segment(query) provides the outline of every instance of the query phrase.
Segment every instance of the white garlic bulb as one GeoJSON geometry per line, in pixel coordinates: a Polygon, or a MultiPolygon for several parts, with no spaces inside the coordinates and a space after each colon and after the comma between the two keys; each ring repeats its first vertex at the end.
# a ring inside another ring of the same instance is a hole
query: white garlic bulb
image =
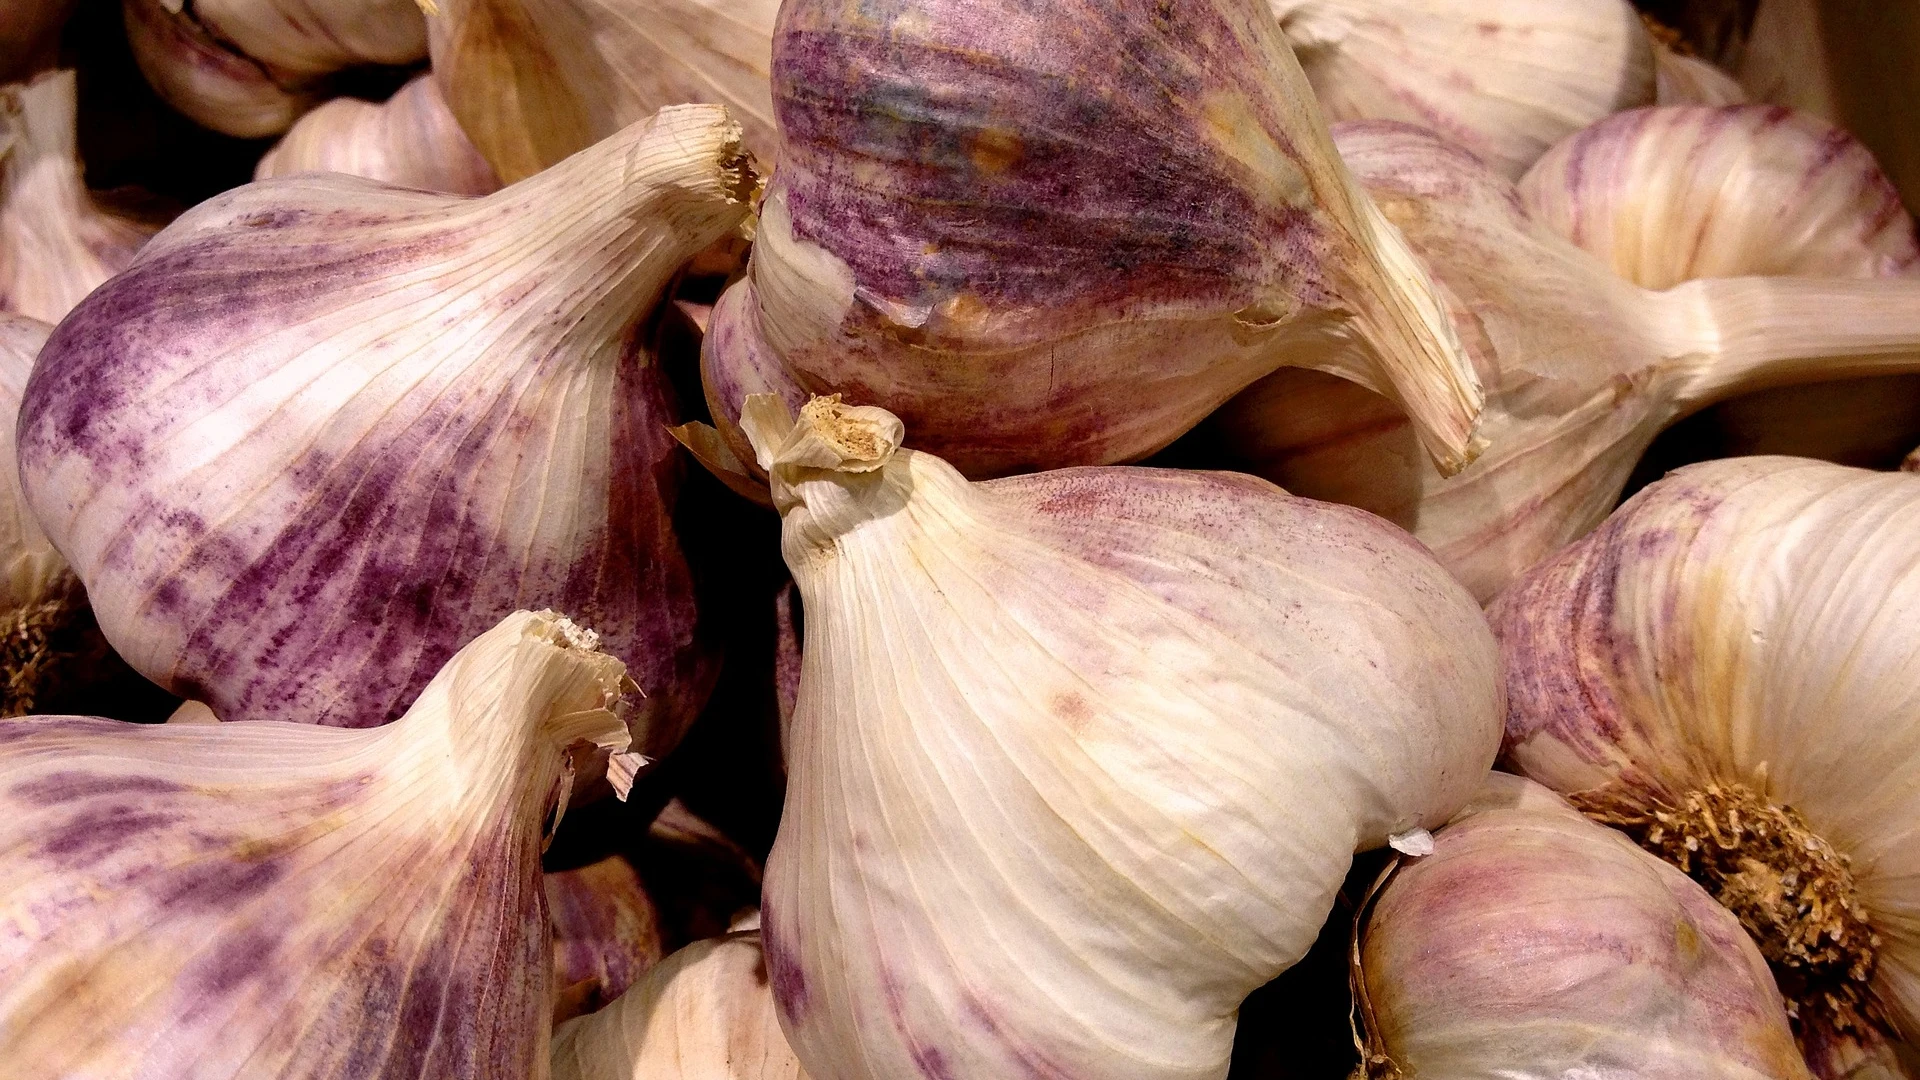
{"type": "Polygon", "coordinates": [[[378,730],[340,730],[307,724],[135,725],[86,717],[38,716],[0,722],[0,997],[0,1074],[17,1078],[323,1080],[385,1075],[434,1080],[546,1076],[552,970],[539,860],[548,820],[565,795],[568,746],[584,742],[619,750],[628,730],[616,712],[622,665],[596,650],[594,635],[551,613],[517,612],[458,651],[403,718],[378,730]]]}
{"type": "Polygon", "coordinates": [[[0,310],[54,324],[99,284],[124,268],[159,226],[107,212],[97,205],[85,186],[77,148],[77,90],[74,71],[48,72],[25,84],[0,87],[0,310]]]}
{"type": "Polygon", "coordinates": [[[780,1029],[758,931],[746,931],[692,944],[665,960],[618,1000],[598,1012],[560,1025],[553,1034],[552,1080],[807,1080],[780,1029]]]}
{"type": "Polygon", "coordinates": [[[779,0],[433,0],[428,21],[433,72],[455,116],[500,177],[510,181],[528,176],[661,107],[692,101],[722,104],[742,124],[744,144],[768,167],[773,163],[775,140],[768,78],[770,47],[779,0]]]}
{"type": "Polygon", "coordinates": [[[104,633],[136,669],[231,721],[262,718],[366,725],[395,717],[460,643],[527,602],[565,605],[593,622],[642,688],[658,757],[697,712],[713,677],[708,645],[696,634],[692,581],[670,521],[683,466],[671,437],[672,393],[640,325],[682,263],[740,222],[754,181],[723,108],[687,105],[665,110],[528,181],[480,199],[422,193],[329,173],[256,182],[200,204],[154,240],[134,265],[78,307],[43,348],[21,415],[21,471],[30,506],[87,587],[104,633]]]}
{"type": "Polygon", "coordinates": [[[758,396],[742,416],[783,513],[782,549],[804,601],[806,634],[783,817],[766,873],[762,912],[772,986],[790,1042],[810,1075],[858,1080],[927,1075],[963,1080],[1032,1075],[1198,1080],[1224,1075],[1241,999],[1299,959],[1315,939],[1355,852],[1442,822],[1477,788],[1490,762],[1501,710],[1497,668],[1477,605],[1416,542],[1366,513],[1296,498],[1246,475],[1116,467],[1064,470],[974,484],[933,455],[899,448],[903,424],[885,410],[814,398],[795,421],[775,397],[758,396]]]}
{"type": "Polygon", "coordinates": [[[1432,854],[1399,863],[1360,926],[1354,977],[1376,1075],[1389,1063],[1404,1076],[1437,1079],[1564,1080],[1571,1077],[1626,1077],[1639,1080],[1810,1080],[1767,963],[1735,917],[1686,876],[1640,849],[1625,836],[1587,820],[1557,796],[1524,779],[1494,772],[1480,793],[1435,837],[1432,854]]]}
{"type": "Polygon", "coordinates": [[[1920,623],[1920,478],[1783,457],[1718,460],[1680,469],[1640,492],[1590,536],[1526,575],[1489,608],[1507,660],[1509,700],[1505,755],[1510,764],[1679,864],[1739,915],[1776,969],[1816,1073],[1844,1074],[1831,1064],[1880,1032],[1920,1038],[1920,645],[1910,630],[1920,623]]]}
{"type": "Polygon", "coordinates": [[[1445,290],[1488,395],[1482,431],[1491,448],[1457,476],[1444,477],[1420,456],[1413,430],[1386,399],[1316,372],[1282,371],[1253,386],[1216,414],[1214,431],[1249,467],[1297,494],[1358,505],[1410,529],[1482,600],[1605,518],[1645,449],[1666,425],[1715,401],[1768,386],[1872,374],[1920,372],[1920,280],[1757,277],[1691,280],[1661,292],[1640,289],[1528,217],[1513,187],[1462,150],[1412,126],[1374,122],[1339,126],[1335,133],[1341,154],[1445,290]]]}
{"type": "Polygon", "coordinates": [[[1651,42],[1637,12],[1622,0],[1269,0],[1330,121],[1384,119],[1423,125],[1472,152],[1498,173],[1517,178],[1541,153],[1567,135],[1617,110],[1653,103],[1656,73],[1651,42]]]}
{"type": "Polygon", "coordinates": [[[1654,43],[1656,78],[1655,105],[1699,105],[1716,106],[1742,104],[1751,100],[1746,91],[1732,75],[1712,63],[1697,56],[1685,54],[1656,39],[1654,43]]]}
{"type": "Polygon", "coordinates": [[[379,180],[391,184],[453,194],[485,195],[502,185],[450,113],[432,75],[422,73],[380,104],[339,97],[307,113],[256,165],[255,180],[307,171],[332,171],[379,180]]]}
{"type": "Polygon", "coordinates": [[[544,874],[544,890],[552,924],[555,1006],[555,1023],[600,1009],[619,997],[646,971],[663,959],[665,947],[659,913],[633,866],[617,854],[580,867],[544,874]]]}

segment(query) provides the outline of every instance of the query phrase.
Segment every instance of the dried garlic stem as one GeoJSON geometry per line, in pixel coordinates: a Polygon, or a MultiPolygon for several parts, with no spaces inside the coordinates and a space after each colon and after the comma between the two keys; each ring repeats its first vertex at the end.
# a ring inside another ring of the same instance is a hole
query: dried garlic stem
{"type": "Polygon", "coordinates": [[[65,573],[65,582],[54,587],[47,598],[0,613],[0,681],[0,718],[30,714],[58,675],[59,669],[88,650],[85,630],[91,625],[84,593],[70,573],[65,573]]]}

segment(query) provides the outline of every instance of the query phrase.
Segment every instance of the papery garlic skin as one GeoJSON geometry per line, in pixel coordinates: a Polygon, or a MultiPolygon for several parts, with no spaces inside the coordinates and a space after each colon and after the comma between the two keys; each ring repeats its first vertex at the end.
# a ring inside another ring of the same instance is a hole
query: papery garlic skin
{"type": "Polygon", "coordinates": [[[1361,924],[1359,977],[1364,983],[1369,1041],[1406,1075],[1435,1080],[1561,1080],[1566,1077],[1617,1076],[1643,1080],[1810,1080],[1768,965],[1735,917],[1692,881],[1616,832],[1592,822],[1544,788],[1516,777],[1494,772],[1478,795],[1436,836],[1431,856],[1403,860],[1361,924]]]}
{"type": "Polygon", "coordinates": [[[774,163],[776,144],[768,78],[771,42],[779,0],[437,0],[428,21],[433,74],[465,131],[502,178],[511,181],[526,177],[661,107],[688,102],[721,103],[742,124],[744,145],[768,168],[774,163]]]}
{"type": "Polygon", "coordinates": [[[1734,76],[1708,61],[1696,56],[1684,54],[1657,40],[1654,44],[1656,75],[1656,90],[1654,103],[1658,105],[1694,105],[1721,106],[1747,103],[1751,98],[1734,76]]]}
{"type": "Polygon", "coordinates": [[[578,868],[549,872],[542,878],[552,925],[555,1004],[555,1023],[602,1008],[625,992],[637,978],[663,958],[665,950],[659,914],[633,866],[618,854],[578,868]]]}
{"type": "Polygon", "coordinates": [[[39,604],[65,588],[70,576],[65,563],[30,512],[20,491],[14,451],[18,404],[24,393],[36,356],[53,327],[22,316],[0,314],[0,498],[6,502],[0,510],[0,606],[15,608],[39,604]]]}
{"type": "Polygon", "coordinates": [[[158,226],[103,211],[85,187],[77,146],[77,85],[71,69],[43,74],[31,82],[0,88],[0,313],[10,312],[54,324],[99,284],[126,267],[158,226]]]}
{"type": "Polygon", "coordinates": [[[0,722],[0,1077],[86,1077],[90,1080],[338,1080],[375,1075],[440,1080],[547,1076],[551,965],[539,864],[543,833],[563,784],[567,746],[584,741],[619,750],[629,737],[614,708],[620,698],[621,664],[595,649],[594,635],[551,613],[518,612],[459,651],[399,722],[358,732],[303,724],[135,725],[84,717],[30,717],[0,722]]]}
{"type": "Polygon", "coordinates": [[[1124,468],[1068,470],[973,484],[933,455],[898,449],[903,425],[887,411],[816,398],[795,423],[774,398],[751,399],[746,418],[784,516],[783,548],[806,610],[806,652],[788,743],[790,785],[762,899],[769,968],[785,1031],[809,1074],[849,1080],[931,1075],[960,1080],[1014,1075],[1211,1079],[1225,1075],[1240,1001],[1302,956],[1316,937],[1354,853],[1447,818],[1481,782],[1500,705],[1496,664],[1476,605],[1415,542],[1362,512],[1293,498],[1250,476],[1124,468]]]}
{"type": "Polygon", "coordinates": [[[552,1080],[807,1080],[780,1028],[758,931],[747,931],[691,944],[660,964],[620,999],[601,1011],[566,1023],[554,1030],[552,1080]]]}
{"type": "Polygon", "coordinates": [[[123,21],[136,64],[157,95],[167,104],[200,125],[231,136],[251,139],[285,132],[300,115],[317,103],[321,96],[316,89],[284,85],[267,72],[163,0],[122,0],[123,21]]]}
{"type": "Polygon", "coordinates": [[[381,104],[340,97],[306,114],[256,165],[255,180],[310,171],[332,171],[430,191],[470,195],[490,194],[502,185],[453,117],[431,75],[422,73],[381,104]]]}
{"type": "Polygon", "coordinates": [[[671,108],[526,183],[478,200],[416,192],[325,173],[253,183],[195,207],[59,327],[42,353],[22,411],[19,444],[28,502],[89,589],[104,632],[137,670],[231,719],[373,724],[395,717],[460,642],[528,600],[565,605],[592,621],[641,687],[657,758],[697,712],[713,676],[706,645],[696,637],[691,579],[670,523],[682,466],[670,436],[671,392],[638,326],[682,262],[740,221],[752,182],[733,126],[717,106],[671,108]]]}
{"type": "MultiPolygon", "coordinates": [[[[1841,947],[1871,960],[1870,1007],[1904,1039],[1920,1036],[1920,657],[1910,629],[1920,618],[1920,479],[1780,456],[1713,461],[1680,469],[1636,495],[1593,534],[1533,571],[1495,601],[1489,612],[1506,654],[1510,702],[1505,753],[1512,766],[1558,791],[1603,797],[1614,806],[1679,807],[1698,792],[1739,787],[1802,816],[1813,837],[1849,861],[1852,887],[1878,945],[1847,939],[1841,947]]],[[[1802,1015],[1821,1015],[1808,1000],[1802,1015]]]]}
{"type": "Polygon", "coordinates": [[[1655,68],[1652,44],[1637,12],[1623,0],[1269,0],[1330,121],[1391,119],[1425,126],[1475,154],[1498,173],[1515,178],[1561,138],[1613,112],[1654,102],[1655,68]]]}

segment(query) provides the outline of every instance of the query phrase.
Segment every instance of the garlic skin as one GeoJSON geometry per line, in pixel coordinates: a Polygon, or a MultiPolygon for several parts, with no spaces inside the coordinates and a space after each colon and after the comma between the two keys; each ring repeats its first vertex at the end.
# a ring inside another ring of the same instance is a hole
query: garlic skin
{"type": "Polygon", "coordinates": [[[627,728],[613,710],[620,698],[621,664],[595,649],[595,635],[550,612],[518,612],[462,648],[401,720],[375,730],[337,730],[309,724],[136,725],[85,717],[39,715],[0,723],[0,912],[0,1071],[13,1078],[331,1080],[377,1075],[446,1080],[476,1076],[546,1078],[551,967],[538,860],[548,817],[564,797],[567,746],[587,741],[615,751],[627,745],[627,728]]]}
{"type": "Polygon", "coordinates": [[[1682,416],[1739,393],[1771,386],[1872,374],[1920,371],[1920,281],[1764,277],[1692,280],[1660,293],[1639,289],[1527,216],[1514,188],[1460,149],[1407,124],[1343,124],[1335,133],[1340,152],[1388,217],[1399,225],[1447,295],[1489,398],[1481,429],[1491,448],[1458,476],[1444,477],[1418,455],[1413,433],[1389,401],[1315,372],[1282,371],[1247,390],[1216,415],[1213,432],[1246,467],[1300,495],[1353,504],[1385,517],[1417,535],[1480,599],[1489,599],[1522,572],[1597,525],[1616,503],[1634,465],[1661,429],[1682,416]]]}
{"type": "Polygon", "coordinates": [[[1355,977],[1371,1047],[1406,1075],[1433,1079],[1560,1080],[1565,1077],[1617,1076],[1643,1080],[1810,1080],[1767,963],[1735,917],[1685,875],[1641,850],[1623,835],[1589,821],[1553,793],[1518,777],[1493,772],[1480,793],[1436,835],[1432,855],[1400,862],[1361,927],[1355,977]]]}
{"type": "Polygon", "coordinates": [[[542,880],[552,923],[555,1003],[555,1023],[600,1009],[624,993],[641,974],[659,962],[666,955],[659,915],[638,874],[624,858],[615,855],[578,868],[547,873],[542,880]]]}
{"type": "Polygon", "coordinates": [[[0,607],[15,609],[39,604],[63,591],[71,577],[65,563],[29,510],[20,491],[14,447],[19,406],[37,355],[53,327],[24,316],[0,314],[0,496],[6,503],[0,510],[0,607]]]}
{"type": "Polygon", "coordinates": [[[529,176],[655,110],[686,101],[723,104],[743,127],[743,142],[765,167],[773,164],[776,144],[769,84],[770,46],[779,0],[436,0],[427,19],[433,74],[459,123],[500,176],[509,182],[529,176]]]}
{"type": "Polygon", "coordinates": [[[1750,96],[1734,76],[1709,61],[1679,52],[1656,39],[1654,45],[1656,80],[1655,104],[1663,106],[1674,105],[1694,105],[1717,106],[1744,104],[1750,100],[1750,96]]]}
{"type": "Polygon", "coordinates": [[[907,1077],[1123,1076],[1138,1080],[1224,1077],[1241,999],[1299,959],[1315,939],[1355,852],[1446,820],[1486,775],[1501,708],[1496,661],[1476,603],[1415,542],[1364,513],[1296,498],[1240,474],[1123,468],[1072,469],[972,484],[934,455],[899,448],[903,424],[884,410],[813,399],[795,422],[776,398],[754,397],[744,417],[784,517],[782,547],[806,610],[806,650],[788,742],[790,784],[767,870],[762,910],[769,970],[784,1029],[809,1074],[847,1080],[907,1077]]]}
{"type": "Polygon", "coordinates": [[[1511,766],[1664,849],[1711,827],[1732,841],[1698,841],[1699,874],[1720,857],[1749,859],[1716,895],[1742,915],[1800,1009],[1801,1034],[1817,1073],[1836,1075],[1820,1063],[1847,1024],[1882,1025],[1908,1041],[1920,1036],[1920,781],[1920,653],[1906,629],[1920,616],[1920,478],[1783,457],[1718,460],[1679,469],[1639,493],[1590,536],[1526,575],[1488,609],[1507,660],[1509,699],[1505,754],[1511,766]],[[1812,914],[1781,903],[1767,886],[1790,871],[1812,914]]]}
{"type": "Polygon", "coordinates": [[[255,180],[310,171],[329,171],[364,177],[396,185],[452,194],[486,195],[503,186],[452,116],[432,76],[426,72],[412,79],[383,104],[339,97],[306,114],[256,165],[255,180]]]}
{"type": "Polygon", "coordinates": [[[22,408],[19,449],[27,501],[88,588],[105,635],[139,672],[231,720],[281,719],[358,726],[392,719],[461,642],[526,602],[561,604],[593,622],[644,692],[649,758],[665,753],[705,698],[715,667],[696,631],[691,577],[670,526],[682,466],[670,435],[672,393],[639,325],[682,263],[741,220],[752,181],[733,125],[715,105],[670,108],[529,181],[479,200],[428,194],[329,173],[256,182],[200,204],[153,241],[128,271],[101,288],[57,329],[42,353],[22,408]]]}
{"type": "Polygon", "coordinates": [[[780,1028],[757,929],[690,944],[648,973],[634,988],[607,1008],[559,1026],[553,1034],[552,1080],[807,1080],[780,1028]]]}
{"type": "Polygon", "coordinates": [[[1652,42],[1638,13],[1624,0],[1289,0],[1269,0],[1330,121],[1382,119],[1422,125],[1474,153],[1495,171],[1514,179],[1558,140],[1613,112],[1654,102],[1655,66],[1652,42]]]}
{"type": "Polygon", "coordinates": [[[125,268],[159,226],[102,210],[85,186],[77,146],[77,89],[74,71],[64,70],[42,74],[29,83],[0,87],[0,313],[15,313],[47,323],[58,323],[77,303],[102,282],[125,268]]]}
{"type": "Polygon", "coordinates": [[[1449,472],[1473,458],[1480,391],[1428,276],[1342,166],[1279,28],[1258,0],[1201,0],[1185,5],[892,0],[855,7],[818,0],[784,4],[774,43],[774,98],[781,127],[780,163],[763,204],[748,276],[715,307],[702,365],[718,428],[743,462],[755,457],[734,423],[745,392],[776,392],[795,405],[810,393],[845,392],[896,412],[921,446],[973,477],[1138,459],[1166,445],[1251,381],[1286,364],[1319,366],[1388,393],[1412,415],[1425,449],[1449,472]],[[1142,75],[1115,83],[1114,56],[1137,56],[1142,75]]]}
{"type": "Polygon", "coordinates": [[[213,37],[205,28],[159,0],[122,0],[123,21],[136,64],[157,95],[171,107],[206,128],[240,138],[256,138],[285,132],[297,118],[322,98],[317,89],[283,85],[256,63],[213,37]]]}

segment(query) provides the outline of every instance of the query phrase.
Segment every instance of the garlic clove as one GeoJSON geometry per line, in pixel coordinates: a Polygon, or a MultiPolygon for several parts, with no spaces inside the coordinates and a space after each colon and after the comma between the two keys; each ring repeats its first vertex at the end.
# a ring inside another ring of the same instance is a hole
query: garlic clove
{"type": "Polygon", "coordinates": [[[74,0],[6,0],[0,7],[0,66],[0,83],[20,81],[57,64],[60,32],[75,5],[74,0]]]}
{"type": "Polygon", "coordinates": [[[781,1033],[758,930],[693,943],[653,969],[633,989],[605,1009],[562,1025],[553,1032],[552,1080],[656,1080],[670,1076],[692,1080],[805,1080],[806,1076],[781,1033]]]}
{"type": "Polygon", "coordinates": [[[57,323],[95,287],[126,266],[159,225],[108,212],[97,205],[85,185],[77,148],[77,87],[73,70],[41,74],[29,83],[0,87],[0,313],[10,312],[48,323],[57,323]]]}
{"type": "Polygon", "coordinates": [[[554,1023],[601,1009],[621,995],[645,972],[663,959],[665,948],[659,914],[634,868],[622,857],[615,855],[575,869],[551,872],[543,875],[545,896],[552,923],[555,1003],[554,1023]]]}
{"type": "Polygon", "coordinates": [[[1475,154],[1497,173],[1516,178],[1545,150],[1569,134],[1613,112],[1654,102],[1655,67],[1652,43],[1638,14],[1626,0],[1530,0],[1489,5],[1482,0],[1269,0],[1329,120],[1393,120],[1423,125],[1475,154]]]}
{"type": "Polygon", "coordinates": [[[502,185],[453,118],[432,76],[424,73],[411,80],[384,103],[377,104],[352,98],[337,98],[306,114],[258,163],[254,175],[256,180],[308,171],[331,171],[370,178],[396,185],[453,194],[485,195],[502,185]]]}
{"type": "Polygon", "coordinates": [[[528,176],[660,107],[690,101],[723,104],[743,126],[745,146],[767,165],[774,159],[773,114],[768,85],[769,51],[779,0],[436,0],[428,20],[433,73],[461,124],[500,176],[510,181],[528,176]]]}
{"type": "Polygon", "coordinates": [[[1779,456],[1712,461],[1678,470],[1640,492],[1591,535],[1530,572],[1488,610],[1502,641],[1510,690],[1505,755],[1511,765],[1679,863],[1743,919],[1799,1011],[1798,1030],[1816,1072],[1829,1077],[1835,1051],[1878,1029],[1911,1040],[1920,1035],[1920,891],[1920,783],[1920,652],[1902,629],[1920,619],[1920,479],[1779,456]]]}
{"type": "Polygon", "coordinates": [[[1732,75],[1714,64],[1697,56],[1686,54],[1656,39],[1654,45],[1656,80],[1655,104],[1663,106],[1674,105],[1722,106],[1744,104],[1750,100],[1748,93],[1732,75]]]}
{"type": "Polygon", "coordinates": [[[1389,394],[1411,414],[1424,447],[1449,471],[1475,455],[1480,391],[1427,274],[1342,166],[1276,24],[1253,0],[1212,0],[1176,10],[1147,4],[1045,5],[886,2],[876,8],[799,1],[785,6],[774,46],[774,95],[781,123],[780,165],[763,204],[748,279],[716,307],[702,365],[718,424],[742,459],[751,458],[732,425],[744,393],[776,392],[794,403],[810,392],[849,391],[901,414],[921,445],[971,476],[1138,459],[1167,444],[1248,382],[1285,364],[1324,367],[1389,394]],[[1131,59],[1126,78],[1112,72],[1116,54],[1131,59]]]}
{"type": "Polygon", "coordinates": [[[1735,918],[1685,875],[1636,847],[1627,837],[1588,821],[1554,794],[1520,778],[1494,772],[1479,795],[1437,835],[1431,856],[1400,862],[1357,931],[1353,975],[1375,1074],[1429,1077],[1493,1077],[1526,1080],[1605,1075],[1647,1080],[1810,1080],[1767,963],[1735,918]]]}
{"type": "Polygon", "coordinates": [[[769,970],[784,1029],[809,1074],[845,1080],[903,1077],[1124,1076],[1140,1080],[1223,1076],[1241,999],[1297,960],[1315,940],[1355,852],[1447,818],[1485,776],[1502,706],[1478,605],[1413,541],[1365,513],[1297,498],[1240,474],[1123,468],[1072,469],[973,484],[933,455],[899,448],[903,424],[888,411],[814,398],[795,421],[775,397],[752,397],[743,416],[784,513],[782,548],[805,605],[806,647],[788,745],[790,782],[761,904],[769,970]]]}
{"type": "Polygon", "coordinates": [[[73,716],[28,717],[0,723],[0,911],[0,1061],[9,1077],[159,1077],[545,1077],[552,968],[539,865],[542,837],[563,781],[567,746],[584,741],[618,750],[629,737],[618,715],[622,665],[595,649],[595,635],[550,612],[517,612],[461,649],[398,722],[357,732],[303,724],[137,725],[73,716]]]}
{"type": "Polygon", "coordinates": [[[671,518],[682,469],[670,435],[671,393],[640,324],[682,262],[739,223],[752,182],[734,126],[716,105],[670,108],[527,182],[480,199],[426,194],[327,173],[272,180],[233,190],[188,212],[63,323],[43,350],[22,411],[20,451],[27,500],[89,590],[104,633],[139,671],[231,720],[284,719],[340,724],[380,723],[397,715],[460,643],[527,600],[565,604],[596,624],[643,690],[649,758],[664,753],[700,706],[714,673],[671,518]]]}
{"type": "Polygon", "coordinates": [[[167,104],[200,125],[230,136],[250,139],[285,132],[295,120],[320,98],[314,89],[283,84],[255,62],[214,37],[182,11],[168,7],[165,0],[122,0],[123,20],[135,61],[155,93],[167,104]]]}

